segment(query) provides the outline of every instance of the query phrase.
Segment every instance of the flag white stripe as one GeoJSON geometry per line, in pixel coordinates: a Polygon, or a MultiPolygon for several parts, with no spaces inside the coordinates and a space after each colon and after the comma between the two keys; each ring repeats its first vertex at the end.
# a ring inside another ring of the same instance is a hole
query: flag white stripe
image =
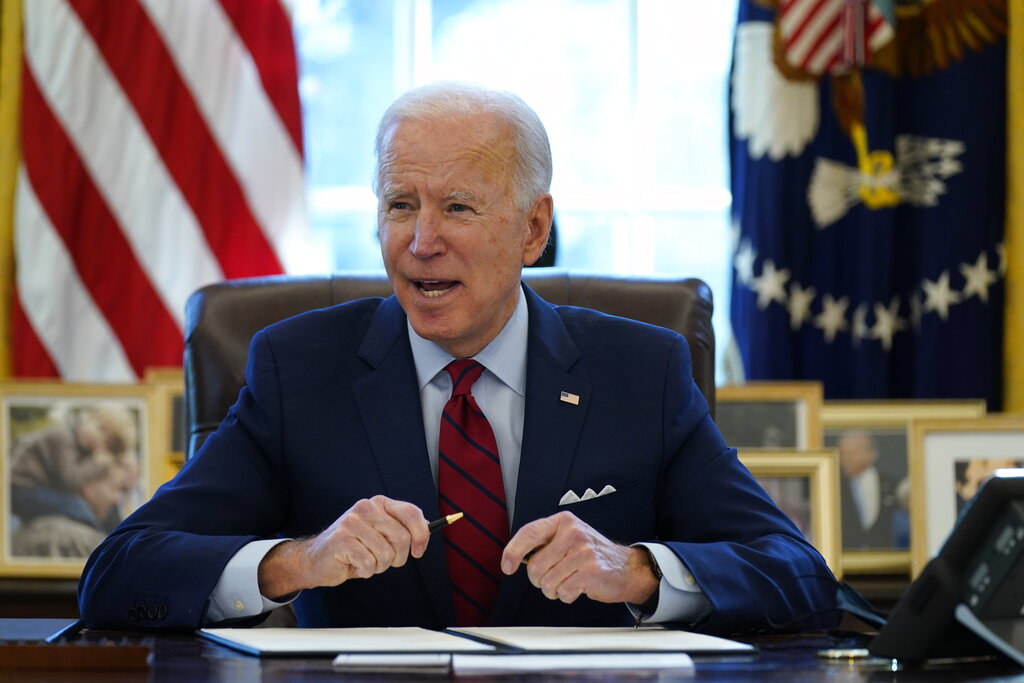
{"type": "MultiPolygon", "coordinates": [[[[869,46],[872,51],[876,51],[886,44],[896,36],[891,25],[882,16],[883,22],[874,31],[869,38],[869,46]]],[[[873,4],[869,10],[868,21],[869,25],[879,20],[881,13],[873,4]]]]}
{"type": "Polygon", "coordinates": [[[172,0],[142,0],[142,4],[154,22],[229,165],[239,180],[253,214],[289,272],[304,270],[300,254],[295,253],[295,240],[303,240],[306,224],[302,159],[264,89],[254,61],[218,2],[183,3],[172,0]]]}
{"type": "Polygon", "coordinates": [[[779,27],[783,36],[789,36],[802,24],[808,14],[813,11],[815,6],[819,0],[794,0],[780,10],[781,14],[779,22],[779,27]]]}
{"type": "Polygon", "coordinates": [[[834,31],[821,45],[814,53],[811,57],[808,63],[807,70],[812,73],[822,73],[841,50],[844,38],[841,31],[834,31]]]}
{"type": "MultiPolygon", "coordinates": [[[[788,52],[793,63],[802,64],[815,49],[816,42],[831,23],[842,10],[842,2],[831,4],[821,7],[805,28],[797,40],[790,48],[788,52]]],[[[841,33],[839,29],[835,31],[841,33]]]]}
{"type": "Polygon", "coordinates": [[[88,293],[63,242],[43,211],[22,165],[17,180],[15,226],[15,257],[18,264],[16,281],[22,306],[40,342],[45,347],[64,381],[135,382],[136,375],[124,354],[120,342],[88,293]],[[54,296],[54,292],[62,292],[62,296],[54,296]],[[44,269],[37,264],[47,264],[44,269]]]}
{"type": "Polygon", "coordinates": [[[177,325],[183,329],[185,301],[200,286],[223,279],[222,271],[210,250],[195,217],[166,168],[134,110],[74,12],[61,0],[34,0],[25,5],[25,53],[45,98],[78,150],[80,156],[121,227],[136,256],[177,325]]]}

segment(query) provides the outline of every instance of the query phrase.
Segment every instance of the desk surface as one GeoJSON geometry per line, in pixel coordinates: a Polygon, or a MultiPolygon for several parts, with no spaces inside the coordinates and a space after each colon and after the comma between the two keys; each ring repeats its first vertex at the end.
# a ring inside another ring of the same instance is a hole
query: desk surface
{"type": "MultiPolygon", "coordinates": [[[[695,657],[695,670],[675,673],[634,671],[622,676],[622,680],[693,681],[711,680],[718,681],[822,681],[850,683],[865,681],[991,681],[1024,680],[1024,670],[1005,661],[984,661],[910,668],[894,672],[885,667],[824,660],[817,653],[832,642],[823,636],[773,636],[752,640],[761,650],[755,656],[695,657]]],[[[151,648],[153,656],[149,671],[16,671],[0,669],[0,681],[184,681],[233,681],[258,680],[275,681],[364,680],[378,683],[396,678],[390,674],[340,674],[333,670],[330,658],[314,659],[281,658],[257,659],[187,634],[147,634],[116,632],[89,632],[81,639],[127,645],[144,645],[151,648]]],[[[0,619],[0,639],[17,634],[34,634],[47,631],[56,623],[49,620],[0,619]]],[[[505,675],[489,677],[474,676],[473,680],[491,679],[505,683],[523,680],[546,680],[553,677],[549,675],[505,675]]],[[[573,676],[574,680],[617,680],[613,673],[599,673],[592,676],[573,676]]],[[[448,675],[418,674],[408,678],[419,680],[448,680],[448,675]]],[[[56,651],[69,646],[54,646],[56,651]]]]}

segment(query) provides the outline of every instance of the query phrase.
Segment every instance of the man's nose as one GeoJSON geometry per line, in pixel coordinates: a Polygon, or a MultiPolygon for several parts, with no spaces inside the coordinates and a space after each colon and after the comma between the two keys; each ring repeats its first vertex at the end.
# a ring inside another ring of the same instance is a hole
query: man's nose
{"type": "Polygon", "coordinates": [[[410,245],[410,251],[418,257],[423,258],[443,253],[446,249],[446,244],[443,233],[443,219],[436,212],[429,209],[421,209],[417,214],[412,241],[410,245]]]}

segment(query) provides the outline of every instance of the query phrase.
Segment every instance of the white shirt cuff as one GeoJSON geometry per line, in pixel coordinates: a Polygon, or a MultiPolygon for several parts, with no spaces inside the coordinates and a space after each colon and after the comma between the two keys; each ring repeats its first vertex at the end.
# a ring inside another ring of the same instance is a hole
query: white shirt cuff
{"type": "Polygon", "coordinates": [[[210,604],[205,619],[207,624],[233,619],[252,617],[284,605],[291,601],[280,603],[267,599],[260,593],[258,583],[258,567],[263,558],[273,547],[287,539],[271,539],[250,542],[237,551],[224,568],[216,586],[210,596],[210,604]]]}
{"type": "Polygon", "coordinates": [[[710,611],[711,605],[689,570],[679,557],[666,546],[658,543],[639,543],[634,546],[642,546],[651,552],[662,573],[657,604],[653,613],[646,615],[642,614],[638,605],[626,604],[633,616],[646,623],[681,622],[694,623],[710,611]]]}

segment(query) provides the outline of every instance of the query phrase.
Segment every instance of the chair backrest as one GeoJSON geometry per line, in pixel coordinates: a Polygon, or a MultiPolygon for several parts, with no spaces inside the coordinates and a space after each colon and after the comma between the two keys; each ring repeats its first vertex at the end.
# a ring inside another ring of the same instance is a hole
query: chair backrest
{"type": "MultiPolygon", "coordinates": [[[[236,280],[204,286],[190,297],[186,307],[184,368],[185,386],[185,418],[188,431],[187,454],[189,458],[223,419],[243,385],[249,343],[254,334],[267,325],[302,312],[365,297],[389,296],[393,291],[383,271],[367,273],[341,273],[311,276],[276,276],[236,280]]],[[[576,273],[554,268],[524,269],[524,281],[543,298],[551,303],[584,307],[669,328],[685,336],[691,349],[695,382],[714,413],[715,397],[715,347],[712,320],[713,303],[710,289],[703,281],[692,278],[625,277],[576,273]]]]}

